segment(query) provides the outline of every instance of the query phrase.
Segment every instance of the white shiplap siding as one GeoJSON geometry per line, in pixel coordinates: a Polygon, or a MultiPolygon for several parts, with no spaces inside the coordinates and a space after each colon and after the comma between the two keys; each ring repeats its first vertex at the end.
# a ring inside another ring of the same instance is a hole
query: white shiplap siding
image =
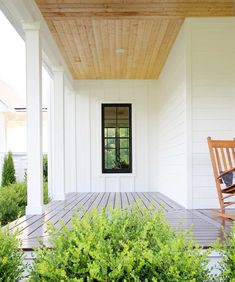
{"type": "Polygon", "coordinates": [[[187,208],[187,192],[186,177],[187,170],[186,163],[186,65],[185,42],[185,30],[182,29],[171,51],[159,80],[160,96],[158,102],[158,124],[159,140],[158,144],[159,174],[159,191],[187,208]]]}
{"type": "Polygon", "coordinates": [[[210,160],[206,138],[210,136],[215,139],[232,139],[235,135],[235,66],[235,23],[226,23],[217,19],[217,24],[213,20],[210,22],[200,24],[198,23],[193,23],[191,29],[191,44],[192,48],[191,53],[192,79],[192,124],[193,176],[192,180],[193,188],[193,208],[213,208],[218,207],[218,202],[210,160]]]}

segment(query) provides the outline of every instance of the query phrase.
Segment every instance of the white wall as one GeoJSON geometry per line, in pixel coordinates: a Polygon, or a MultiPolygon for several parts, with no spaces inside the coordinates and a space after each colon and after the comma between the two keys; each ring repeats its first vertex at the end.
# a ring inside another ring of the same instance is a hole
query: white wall
{"type": "Polygon", "coordinates": [[[159,142],[158,147],[159,171],[158,190],[187,208],[214,208],[219,206],[209,155],[206,137],[222,139],[232,139],[235,135],[235,33],[235,18],[201,19],[187,19],[171,51],[159,80],[158,123],[159,142]]]}
{"type": "Polygon", "coordinates": [[[156,189],[157,176],[157,168],[153,166],[150,171],[150,164],[157,165],[157,160],[154,149],[156,153],[156,132],[153,132],[155,114],[154,104],[156,92],[151,90],[156,86],[156,82],[152,81],[141,81],[117,80],[115,81],[83,81],[77,82],[76,109],[76,138],[77,170],[77,191],[134,191],[148,191],[156,189]],[[132,134],[133,172],[130,174],[102,174],[101,161],[101,103],[132,103],[132,134]]]}
{"type": "Polygon", "coordinates": [[[232,139],[235,135],[235,21],[233,17],[229,19],[225,19],[191,20],[191,60],[192,82],[191,86],[192,98],[192,125],[193,169],[193,176],[192,180],[193,188],[193,208],[209,208],[218,207],[218,200],[211,166],[206,138],[210,136],[215,139],[232,139]]]}
{"type": "Polygon", "coordinates": [[[76,104],[72,99],[68,108],[72,109],[66,122],[70,125],[70,134],[74,126],[74,133],[67,139],[72,149],[68,154],[75,155],[76,176],[72,175],[73,180],[66,185],[66,191],[159,191],[186,207],[191,208],[208,208],[217,207],[218,203],[206,140],[207,135],[219,139],[235,137],[235,131],[235,22],[233,18],[200,19],[187,19],[182,28],[170,53],[159,80],[155,81],[82,81],[77,82],[76,104]],[[120,175],[114,174],[102,174],[101,169],[101,103],[123,103],[133,103],[133,173],[120,175]]]}
{"type": "Polygon", "coordinates": [[[186,41],[185,28],[183,28],[177,38],[171,51],[163,70],[159,79],[159,96],[157,112],[158,112],[158,135],[159,133],[158,148],[159,174],[159,191],[187,208],[188,205],[188,191],[186,174],[187,176],[187,147],[186,142],[187,134],[186,130],[187,126],[186,119],[186,81],[187,77],[186,72],[186,41]]]}

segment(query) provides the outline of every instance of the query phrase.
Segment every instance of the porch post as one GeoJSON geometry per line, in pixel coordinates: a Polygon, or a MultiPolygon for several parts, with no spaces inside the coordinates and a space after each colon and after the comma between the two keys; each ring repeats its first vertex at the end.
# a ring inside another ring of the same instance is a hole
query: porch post
{"type": "Polygon", "coordinates": [[[65,89],[64,84],[64,74],[63,69],[59,68],[53,68],[54,80],[54,85],[53,98],[50,100],[54,102],[52,108],[53,109],[52,118],[53,127],[51,132],[52,136],[52,155],[53,157],[52,166],[53,200],[65,200],[65,168],[64,161],[65,163],[64,132],[64,93],[65,89]]]}
{"type": "Polygon", "coordinates": [[[38,214],[43,214],[43,191],[42,156],[42,92],[41,88],[42,80],[42,73],[41,75],[42,67],[41,57],[40,34],[40,22],[35,22],[33,23],[26,23],[22,25],[25,32],[26,56],[26,83],[27,105],[27,158],[28,162],[27,171],[27,202],[26,213],[27,215],[38,214]]]}
{"type": "Polygon", "coordinates": [[[53,150],[54,138],[53,140],[54,134],[53,136],[54,121],[53,116],[54,110],[53,105],[54,107],[53,97],[54,99],[54,86],[52,81],[51,80],[50,86],[49,93],[47,101],[47,110],[48,116],[47,114],[48,124],[48,131],[47,129],[48,137],[48,155],[47,153],[48,159],[48,191],[50,198],[53,198],[53,186],[54,188],[53,181],[53,167],[54,159],[53,150]]]}
{"type": "Polygon", "coordinates": [[[4,114],[5,113],[0,111],[0,184],[1,186],[2,176],[2,168],[3,164],[4,156],[6,152],[6,123],[4,114]]]}
{"type": "Polygon", "coordinates": [[[0,153],[5,153],[6,149],[6,124],[5,126],[6,122],[5,119],[4,112],[1,112],[0,110],[0,137],[1,135],[0,140],[0,153]]]}

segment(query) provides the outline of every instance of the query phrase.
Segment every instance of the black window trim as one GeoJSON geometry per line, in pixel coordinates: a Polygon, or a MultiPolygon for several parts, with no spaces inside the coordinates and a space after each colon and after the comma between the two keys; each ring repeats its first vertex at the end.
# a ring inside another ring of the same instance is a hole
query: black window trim
{"type": "Polygon", "coordinates": [[[101,133],[102,139],[102,164],[102,173],[104,174],[108,173],[109,174],[126,173],[131,174],[132,172],[132,103],[102,103],[101,106],[101,119],[102,117],[101,127],[102,135],[101,133]],[[129,167],[128,169],[124,168],[120,169],[106,169],[105,166],[105,145],[104,126],[104,108],[106,107],[128,107],[129,109],[129,167]]]}

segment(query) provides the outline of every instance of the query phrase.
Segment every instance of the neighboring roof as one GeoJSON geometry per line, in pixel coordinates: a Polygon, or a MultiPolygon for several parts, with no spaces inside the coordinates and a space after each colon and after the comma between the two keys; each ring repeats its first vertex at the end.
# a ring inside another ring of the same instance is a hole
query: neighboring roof
{"type": "Polygon", "coordinates": [[[0,112],[2,108],[4,112],[8,110],[6,109],[10,110],[10,111],[15,109],[16,108],[21,108],[25,107],[25,102],[23,98],[22,98],[18,95],[17,94],[11,86],[4,82],[5,81],[0,80],[0,103],[2,107],[0,107],[0,112]]]}

